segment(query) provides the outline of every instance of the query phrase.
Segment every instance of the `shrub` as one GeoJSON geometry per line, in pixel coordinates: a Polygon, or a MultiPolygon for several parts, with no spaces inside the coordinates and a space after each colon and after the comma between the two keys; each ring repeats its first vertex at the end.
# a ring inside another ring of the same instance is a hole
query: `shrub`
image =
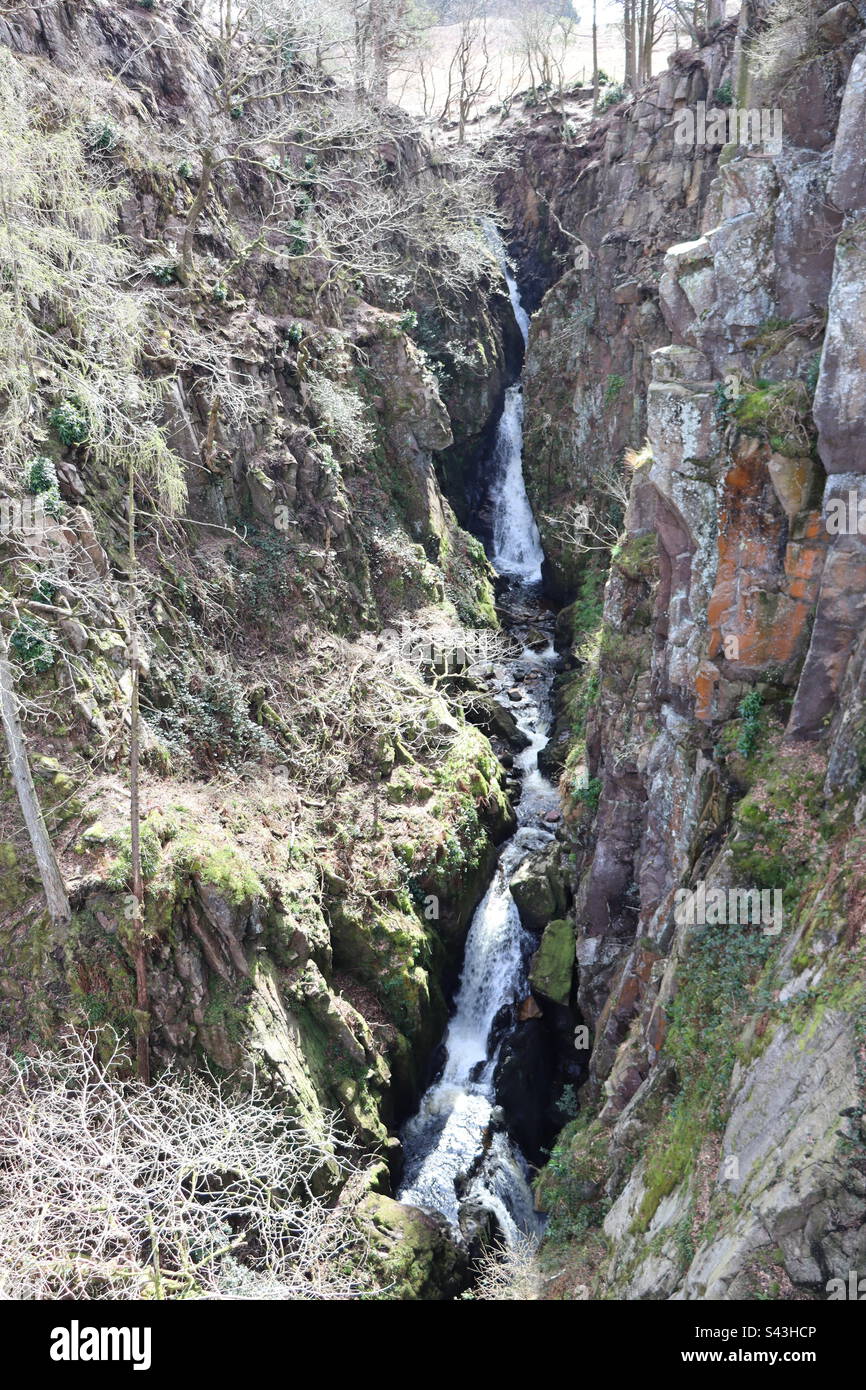
{"type": "Polygon", "coordinates": [[[288,229],[289,249],[291,255],[300,256],[306,254],[308,245],[304,223],[297,218],[290,222],[288,229]]]}
{"type": "Polygon", "coordinates": [[[177,279],[177,264],[172,261],[156,262],[152,267],[151,272],[154,278],[160,284],[166,286],[175,283],[177,279]]]}
{"type": "Polygon", "coordinates": [[[80,404],[76,401],[67,399],[49,413],[49,423],[64,446],[71,447],[85,443],[89,436],[89,425],[80,404]]]}
{"type": "Polygon", "coordinates": [[[742,724],[737,744],[737,750],[744,757],[749,758],[755,750],[762,728],[761,712],[762,706],[762,698],[758,690],[751,690],[739,705],[738,711],[742,724]]]}
{"type": "Polygon", "coordinates": [[[610,86],[600,98],[598,108],[601,111],[605,110],[612,106],[617,104],[625,99],[626,93],[622,84],[617,83],[610,86]]]}
{"type": "Polygon", "coordinates": [[[119,136],[115,128],[109,122],[95,122],[88,129],[87,136],[90,149],[97,152],[108,153],[114,150],[119,142],[119,136]]]}
{"type": "Polygon", "coordinates": [[[118,1040],[104,1029],[100,1041],[114,1053],[102,1062],[92,1040],[71,1039],[60,1051],[5,1062],[0,1099],[0,1205],[4,1234],[0,1266],[0,1298],[26,1300],[107,1299],[226,1299],[325,1300],[358,1297],[369,1282],[361,1273],[366,1247],[355,1217],[356,1199],[334,1204],[314,1193],[343,1184],[356,1170],[342,1150],[333,1121],[325,1119],[314,1136],[256,1090],[241,1092],[211,1077],[164,1075],[154,1087],[119,1078],[121,1059],[118,1040]]]}
{"type": "Polygon", "coordinates": [[[29,491],[36,495],[47,493],[58,488],[58,482],[54,462],[46,456],[40,455],[33,459],[28,465],[26,471],[26,485],[29,491]]]}
{"type": "Polygon", "coordinates": [[[725,107],[730,107],[733,102],[733,97],[732,84],[729,78],[715,90],[714,97],[714,101],[719,105],[725,107]]]}
{"type": "Polygon", "coordinates": [[[25,471],[25,485],[31,493],[41,497],[45,512],[56,519],[62,517],[63,507],[53,460],[41,454],[31,461],[25,471]]]}
{"type": "Polygon", "coordinates": [[[260,755],[276,751],[273,741],[262,727],[251,719],[248,696],[225,666],[210,672],[167,662],[162,674],[170,701],[164,708],[143,709],[143,716],[169,752],[181,763],[192,761],[199,765],[209,766],[234,757],[260,755]]]}
{"type": "Polygon", "coordinates": [[[366,407],[359,395],[350,388],[334,381],[320,373],[312,373],[306,383],[306,389],[309,402],[317,414],[329,439],[349,457],[355,459],[360,459],[373,440],[373,431],[366,407]]]}
{"type": "Polygon", "coordinates": [[[540,1293],[540,1276],[536,1256],[536,1244],[530,1237],[523,1236],[509,1245],[501,1243],[487,1249],[480,1258],[476,1267],[477,1281],[473,1290],[464,1295],[465,1298],[483,1301],[531,1301],[537,1299],[540,1293]]]}
{"type": "Polygon", "coordinates": [[[54,661],[54,651],[48,640],[49,632],[45,626],[27,617],[21,621],[11,633],[9,643],[11,649],[24,667],[31,673],[41,674],[50,669],[54,661]]]}
{"type": "Polygon", "coordinates": [[[603,784],[599,778],[590,777],[584,787],[578,787],[575,791],[575,797],[585,805],[594,813],[597,809],[603,784]]]}

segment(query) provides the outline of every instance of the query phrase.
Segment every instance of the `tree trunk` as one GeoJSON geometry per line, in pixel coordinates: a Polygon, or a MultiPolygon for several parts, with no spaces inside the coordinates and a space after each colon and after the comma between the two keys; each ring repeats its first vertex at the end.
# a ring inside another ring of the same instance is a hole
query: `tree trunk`
{"type": "Polygon", "coordinates": [[[645,80],[644,62],[645,58],[645,33],[647,0],[636,0],[635,6],[636,20],[636,58],[637,86],[642,86],[645,80]]]}
{"type": "Polygon", "coordinates": [[[6,637],[0,627],[0,707],[12,778],[37,865],[51,919],[55,925],[63,925],[71,919],[71,911],[62,876],[44,820],[32,777],[14,689],[6,637]]]}
{"type": "Polygon", "coordinates": [[[656,15],[655,0],[647,0],[647,6],[644,39],[644,81],[650,81],[652,77],[653,53],[655,38],[655,23],[656,15]]]}
{"type": "Polygon", "coordinates": [[[149,1026],[149,1001],[146,971],[144,928],[144,886],[141,857],[139,772],[140,768],[140,710],[139,703],[140,665],[137,618],[134,473],[130,464],[128,479],[128,504],[129,626],[131,689],[130,704],[130,849],[133,905],[132,942],[136,982],[136,1052],[139,1080],[150,1083],[149,1026]]]}
{"type": "Polygon", "coordinates": [[[597,112],[599,96],[598,65],[597,24],[597,0],[593,0],[592,15],[592,57],[593,79],[593,113],[597,112]]]}
{"type": "Polygon", "coordinates": [[[634,90],[637,84],[635,30],[635,8],[636,0],[625,0],[624,13],[625,70],[625,85],[627,89],[634,90]]]}
{"type": "Polygon", "coordinates": [[[207,199],[213,176],[214,162],[212,153],[207,149],[202,155],[202,168],[198,190],[188,211],[182,245],[182,268],[184,277],[188,276],[193,267],[193,244],[196,228],[207,199]]]}
{"type": "Polygon", "coordinates": [[[384,104],[387,100],[388,84],[387,37],[387,24],[384,9],[386,0],[370,0],[370,18],[372,61],[372,68],[370,86],[370,95],[374,102],[384,104]]]}

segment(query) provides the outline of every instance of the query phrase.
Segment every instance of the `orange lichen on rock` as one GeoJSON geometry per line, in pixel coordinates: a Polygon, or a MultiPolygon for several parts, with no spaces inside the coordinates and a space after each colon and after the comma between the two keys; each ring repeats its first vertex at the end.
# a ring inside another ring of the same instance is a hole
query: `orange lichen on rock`
{"type": "MultiPolygon", "coordinates": [[[[728,679],[741,671],[755,674],[772,667],[783,668],[801,657],[806,641],[808,616],[816,600],[827,543],[819,512],[803,512],[790,519],[782,507],[767,464],[766,451],[753,451],[748,457],[737,457],[724,478],[719,510],[718,568],[707,612],[709,630],[708,657],[719,662],[728,679]]],[[[705,720],[714,717],[713,680],[705,661],[695,674],[696,716],[705,720]]]]}

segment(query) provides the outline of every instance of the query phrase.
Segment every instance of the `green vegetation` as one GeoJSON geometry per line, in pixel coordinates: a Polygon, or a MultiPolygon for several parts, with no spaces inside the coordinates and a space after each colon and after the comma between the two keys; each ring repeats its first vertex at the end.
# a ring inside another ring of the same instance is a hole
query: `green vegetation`
{"type": "Polygon", "coordinates": [[[602,112],[624,100],[627,94],[623,85],[619,83],[615,83],[607,87],[607,90],[599,97],[598,110],[602,112]]]}
{"type": "Polygon", "coordinates": [[[646,1152],[645,1192],[635,1223],[635,1231],[646,1231],[661,1200],[685,1178],[708,1135],[722,1133],[727,1117],[728,1085],[736,1058],[736,1046],[743,1022],[750,1010],[749,989],[763,969],[776,942],[759,928],[730,925],[704,928],[693,939],[681,966],[679,989],[668,1010],[670,1022],[664,1052],[676,1065],[681,1088],[670,1108],[654,1132],[646,1152]]]}
{"type": "Polygon", "coordinates": [[[737,745],[738,752],[745,758],[751,757],[755,750],[762,731],[763,725],[761,714],[763,703],[760,691],[752,690],[745,697],[738,707],[738,713],[741,723],[737,745]]]}
{"type": "Polygon", "coordinates": [[[786,913],[794,910],[806,881],[826,852],[826,843],[832,837],[837,818],[844,821],[845,801],[826,806],[823,791],[823,766],[796,754],[780,751],[775,737],[757,756],[751,769],[752,784],[747,794],[736,804],[730,840],[731,862],[738,882],[761,888],[782,890],[786,913]]]}
{"type": "Polygon", "coordinates": [[[814,447],[815,436],[810,407],[810,396],[806,384],[799,380],[776,383],[758,380],[753,387],[742,394],[731,404],[729,414],[741,428],[765,439],[776,452],[792,457],[799,457],[810,454],[814,447]]]}
{"type": "Polygon", "coordinates": [[[9,639],[10,648],[27,672],[38,674],[46,673],[54,663],[54,652],[49,630],[45,625],[30,617],[22,620],[13,630],[9,639]]]}
{"type": "Polygon", "coordinates": [[[71,447],[87,442],[89,435],[88,421],[79,402],[73,399],[66,399],[49,413],[49,423],[63,445],[71,447]]]}
{"type": "Polygon", "coordinates": [[[611,1203],[603,1196],[602,1185],[607,1175],[608,1155],[607,1134],[593,1117],[581,1113],[560,1132],[547,1163],[534,1184],[539,1207],[548,1214],[546,1241],[556,1251],[564,1245],[583,1240],[593,1229],[601,1226],[611,1203]]]}
{"type": "Polygon", "coordinates": [[[602,788],[602,781],[596,777],[588,778],[586,785],[578,787],[574,793],[575,799],[581,802],[594,814],[597,809],[602,788]]]}
{"type": "Polygon", "coordinates": [[[52,460],[44,455],[39,455],[28,464],[25,473],[25,485],[30,493],[40,496],[46,513],[58,520],[62,516],[63,508],[55,466],[52,460]]]}
{"type": "Polygon", "coordinates": [[[89,146],[94,151],[102,153],[109,153],[116,149],[119,142],[118,132],[110,122],[97,122],[90,126],[87,133],[89,146]]]}
{"type": "Polygon", "coordinates": [[[169,260],[162,260],[154,263],[151,269],[152,274],[157,283],[163,286],[169,286],[177,282],[178,276],[178,266],[176,262],[169,260]]]}
{"type": "Polygon", "coordinates": [[[605,405],[609,405],[615,402],[618,398],[625,384],[625,379],[622,375],[616,374],[609,374],[607,380],[604,398],[605,405]]]}

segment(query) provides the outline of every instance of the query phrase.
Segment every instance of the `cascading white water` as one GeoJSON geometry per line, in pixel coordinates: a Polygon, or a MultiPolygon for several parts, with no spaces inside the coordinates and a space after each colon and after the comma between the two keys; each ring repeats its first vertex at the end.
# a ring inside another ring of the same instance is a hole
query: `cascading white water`
{"type": "Polygon", "coordinates": [[[492,485],[490,493],[493,539],[491,559],[500,574],[531,584],[541,581],[543,554],[539,532],[533,516],[525,486],[523,472],[523,398],[520,384],[516,383],[507,389],[491,460],[492,485]]]}
{"type": "MultiPolygon", "coordinates": [[[[524,1158],[506,1132],[495,1098],[495,1074],[502,1041],[493,1025],[504,1008],[512,1005],[511,1028],[518,1003],[528,995],[527,963],[533,940],[522,926],[508,883],[521,862],[553,839],[545,817],[559,806],[556,791],[538,770],[538,756],[548,739],[550,688],[556,656],[552,644],[539,653],[534,639],[513,662],[501,663],[496,684],[504,690],[513,686],[517,668],[527,676],[524,701],[513,711],[519,728],[529,737],[528,747],[514,759],[521,781],[517,833],[501,850],[494,878],[474,916],[467,938],[462,973],[444,1043],[445,1061],[440,1078],[424,1094],[417,1114],[405,1125],[402,1136],[405,1161],[403,1183],[398,1194],[400,1201],[441,1212],[458,1229],[462,1211],[480,1208],[492,1213],[507,1241],[539,1231],[524,1158]]],[[[516,581],[514,597],[518,613],[514,634],[544,622],[531,589],[540,581],[543,552],[522,477],[522,401],[519,384],[508,389],[491,460],[494,530],[492,559],[498,570],[516,581]]],[[[496,229],[485,229],[505,275],[517,319],[526,340],[528,323],[496,229]]]]}
{"type": "MultiPolygon", "coordinates": [[[[527,962],[534,941],[522,926],[508,883],[522,861],[551,841],[552,832],[544,827],[544,816],[558,805],[556,790],[538,772],[538,753],[547,741],[549,688],[556,656],[552,646],[540,653],[524,648],[516,663],[535,675],[526,704],[515,712],[517,722],[531,743],[514,761],[522,776],[522,794],[517,808],[518,830],[500,853],[495,875],[472,920],[465,947],[464,963],[451,1020],[444,1039],[445,1061],[440,1079],[424,1093],[418,1113],[405,1125],[402,1136],[405,1160],[403,1183],[398,1194],[402,1202],[441,1211],[457,1228],[462,1207],[480,1207],[493,1213],[506,1239],[514,1241],[521,1233],[532,1235],[538,1228],[524,1159],[501,1126],[496,1110],[494,1079],[502,1040],[494,1037],[494,1022],[504,1006],[515,1006],[528,995],[527,962]]],[[[513,677],[503,667],[503,683],[513,684],[513,677]]]]}
{"type": "MultiPolygon", "coordinates": [[[[492,528],[493,533],[491,558],[499,574],[531,584],[540,582],[543,556],[539,533],[526,492],[523,471],[523,397],[519,381],[507,389],[490,461],[492,528]]],[[[501,236],[495,225],[487,221],[483,228],[486,239],[499,265],[506,283],[514,315],[525,345],[528,339],[529,317],[522,304],[519,288],[511,271],[501,236]]]]}
{"type": "Polygon", "coordinates": [[[524,345],[528,342],[529,316],[523,306],[518,286],[509,264],[504,244],[498,228],[489,219],[485,219],[482,224],[484,235],[504,277],[511,302],[515,320],[523,337],[524,345]]]}

